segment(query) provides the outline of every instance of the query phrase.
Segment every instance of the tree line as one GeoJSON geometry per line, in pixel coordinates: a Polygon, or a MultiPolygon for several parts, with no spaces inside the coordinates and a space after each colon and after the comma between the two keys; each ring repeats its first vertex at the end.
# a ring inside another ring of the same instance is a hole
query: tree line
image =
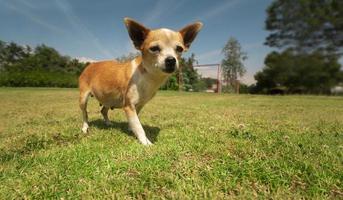
{"type": "Polygon", "coordinates": [[[84,68],[86,64],[84,63],[80,63],[77,59],[73,59],[67,56],[63,56],[56,50],[43,44],[33,48],[27,45],[23,46],[13,42],[7,43],[3,41],[0,41],[0,86],[21,87],[25,86],[36,87],[78,87],[77,79],[84,68]]]}
{"type": "MultiPolygon", "coordinates": [[[[27,45],[19,45],[13,42],[7,43],[0,40],[0,86],[19,87],[78,87],[78,78],[82,71],[90,63],[82,63],[68,56],[61,55],[56,49],[42,44],[33,48],[27,45]]],[[[193,53],[189,58],[182,57],[180,60],[180,70],[173,74],[169,80],[160,88],[163,90],[174,90],[197,91],[202,91],[212,86],[213,80],[212,82],[207,79],[203,79],[199,73],[193,68],[193,64],[197,62],[193,53]]],[[[136,53],[130,53],[117,58],[116,61],[123,62],[130,60],[139,55],[136,53]]]]}

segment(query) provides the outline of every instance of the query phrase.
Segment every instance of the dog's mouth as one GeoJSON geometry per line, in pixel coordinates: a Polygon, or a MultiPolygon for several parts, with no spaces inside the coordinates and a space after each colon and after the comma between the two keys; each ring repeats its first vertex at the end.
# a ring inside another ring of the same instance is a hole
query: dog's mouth
{"type": "Polygon", "coordinates": [[[162,70],[164,72],[170,74],[176,71],[176,66],[174,65],[175,66],[170,66],[166,65],[162,70]]]}

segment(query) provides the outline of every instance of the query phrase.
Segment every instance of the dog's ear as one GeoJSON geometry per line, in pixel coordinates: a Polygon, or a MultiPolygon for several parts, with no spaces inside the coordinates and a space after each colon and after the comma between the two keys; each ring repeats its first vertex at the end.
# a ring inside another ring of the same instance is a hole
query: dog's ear
{"type": "Polygon", "coordinates": [[[184,44],[186,48],[189,48],[191,44],[195,38],[197,34],[201,29],[203,25],[201,22],[196,22],[196,23],[188,25],[181,29],[179,32],[182,35],[184,44]]]}
{"type": "Polygon", "coordinates": [[[126,26],[130,37],[133,42],[136,49],[141,50],[142,45],[147,36],[150,31],[150,30],[132,19],[126,17],[125,19],[124,17],[124,22],[126,26]]]}

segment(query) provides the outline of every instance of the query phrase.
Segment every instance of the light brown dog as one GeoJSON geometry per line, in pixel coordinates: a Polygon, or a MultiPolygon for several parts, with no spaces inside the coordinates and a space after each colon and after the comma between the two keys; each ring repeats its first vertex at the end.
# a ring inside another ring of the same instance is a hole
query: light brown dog
{"type": "Polygon", "coordinates": [[[93,63],[86,67],[79,78],[79,85],[80,93],[79,102],[83,117],[83,124],[82,131],[87,134],[88,128],[87,101],[90,95],[94,96],[103,106],[101,112],[104,118],[106,124],[110,124],[107,111],[111,108],[123,108],[126,114],[130,128],[141,143],[145,145],[150,145],[152,144],[147,137],[139,120],[138,114],[143,107],[155,94],[158,89],[179,66],[178,61],[182,53],[188,49],[202,27],[202,23],[198,22],[187,26],[177,32],[167,29],[161,29],[151,30],[129,18],[125,18],[124,21],[131,39],[136,49],[140,50],[142,56],[137,57],[131,61],[126,63],[119,63],[115,61],[106,61],[93,63]]]}

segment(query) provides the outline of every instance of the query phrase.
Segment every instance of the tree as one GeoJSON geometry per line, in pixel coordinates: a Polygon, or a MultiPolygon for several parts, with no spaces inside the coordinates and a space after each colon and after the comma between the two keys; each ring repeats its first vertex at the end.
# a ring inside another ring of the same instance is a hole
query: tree
{"type": "Polygon", "coordinates": [[[0,68],[2,68],[9,67],[30,56],[31,52],[31,48],[30,48],[27,46],[22,46],[15,43],[14,42],[8,43],[1,41],[0,42],[0,68]]]}
{"type": "Polygon", "coordinates": [[[324,52],[333,53],[341,52],[343,44],[343,0],[275,0],[267,9],[266,29],[272,32],[266,39],[265,44],[271,47],[286,48],[292,48],[301,52],[311,52],[320,50],[324,52]]]}
{"type": "Polygon", "coordinates": [[[194,68],[194,65],[198,63],[199,62],[195,59],[195,55],[193,52],[190,57],[186,58],[182,58],[180,59],[179,68],[177,75],[178,79],[178,82],[183,84],[183,88],[180,89],[188,91],[191,90],[196,91],[200,91],[203,89],[201,84],[197,84],[200,80],[200,76],[194,68]]]}
{"type": "Polygon", "coordinates": [[[255,78],[257,81],[255,89],[256,92],[265,93],[272,93],[277,90],[281,90],[288,93],[300,93],[323,94],[329,94],[332,87],[338,84],[341,80],[342,73],[340,70],[341,66],[338,61],[339,56],[333,55],[328,55],[324,54],[320,51],[316,51],[309,54],[307,53],[301,54],[291,49],[289,49],[281,53],[275,52],[269,53],[265,59],[265,66],[262,71],[255,74],[255,78]]]}
{"type": "Polygon", "coordinates": [[[43,68],[52,71],[64,71],[66,66],[67,66],[70,59],[69,57],[60,55],[60,53],[56,50],[43,44],[44,45],[40,45],[35,48],[33,57],[35,64],[34,68],[35,67],[43,68]]]}
{"type": "Polygon", "coordinates": [[[4,41],[0,40],[0,71],[3,70],[5,62],[5,55],[6,43],[4,41]]]}
{"type": "Polygon", "coordinates": [[[238,78],[243,76],[246,72],[245,65],[244,67],[243,61],[247,59],[247,56],[245,52],[243,52],[239,43],[235,38],[231,37],[226,44],[222,50],[222,54],[223,53],[225,58],[222,61],[222,74],[226,82],[227,83],[228,83],[234,88],[236,93],[239,93],[239,83],[238,78]]]}
{"type": "Polygon", "coordinates": [[[342,75],[341,66],[338,61],[341,54],[343,43],[343,1],[339,0],[301,0],[297,1],[279,0],[275,0],[267,9],[266,29],[272,32],[266,39],[265,43],[271,47],[276,47],[282,50],[281,52],[271,52],[265,59],[265,66],[263,70],[255,74],[256,85],[251,91],[266,93],[274,93],[277,91],[283,91],[289,93],[303,93],[326,94],[330,93],[330,89],[342,80],[342,75]]]}

